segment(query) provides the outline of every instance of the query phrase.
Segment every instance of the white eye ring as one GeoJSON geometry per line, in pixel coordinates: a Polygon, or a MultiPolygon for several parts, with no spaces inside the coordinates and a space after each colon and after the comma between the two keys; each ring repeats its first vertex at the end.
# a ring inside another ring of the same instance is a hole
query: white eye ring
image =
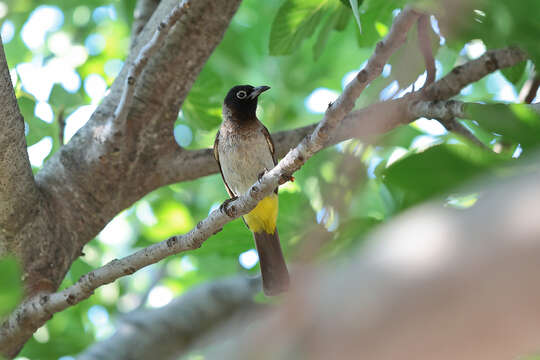
{"type": "Polygon", "coordinates": [[[237,92],[236,95],[238,99],[243,99],[247,97],[247,95],[246,91],[242,90],[241,90],[237,92]]]}

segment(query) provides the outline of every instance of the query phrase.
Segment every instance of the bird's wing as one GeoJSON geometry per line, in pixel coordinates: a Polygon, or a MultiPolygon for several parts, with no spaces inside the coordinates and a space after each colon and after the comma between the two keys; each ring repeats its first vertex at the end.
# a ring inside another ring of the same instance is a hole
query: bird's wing
{"type": "Polygon", "coordinates": [[[219,153],[218,149],[220,132],[218,131],[214,142],[213,151],[215,160],[217,161],[220,172],[222,178],[227,191],[230,197],[232,198],[236,196],[230,188],[227,183],[222,170],[219,158],[219,153]]]}
{"type": "Polygon", "coordinates": [[[267,128],[263,125],[262,126],[262,132],[265,137],[267,143],[269,147],[269,149],[271,153],[274,164],[274,166],[277,165],[277,158],[275,152],[275,146],[272,138],[267,128]]]}
{"type": "MultiPolygon", "coordinates": [[[[272,138],[268,130],[265,126],[261,124],[262,128],[262,132],[265,138],[269,148],[273,160],[274,166],[278,164],[277,157],[275,151],[275,146],[272,138]]],[[[277,194],[278,192],[278,188],[276,187],[277,188],[273,191],[277,194]]]]}

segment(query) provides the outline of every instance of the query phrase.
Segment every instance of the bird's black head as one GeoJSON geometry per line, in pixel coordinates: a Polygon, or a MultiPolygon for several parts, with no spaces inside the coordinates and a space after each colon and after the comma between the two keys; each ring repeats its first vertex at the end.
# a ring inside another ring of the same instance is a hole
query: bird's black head
{"type": "Polygon", "coordinates": [[[256,112],[258,97],[261,93],[269,89],[269,86],[264,86],[254,87],[250,85],[238,85],[230,89],[224,100],[224,116],[226,116],[225,111],[230,111],[231,120],[241,122],[252,120],[256,118],[256,112]]]}

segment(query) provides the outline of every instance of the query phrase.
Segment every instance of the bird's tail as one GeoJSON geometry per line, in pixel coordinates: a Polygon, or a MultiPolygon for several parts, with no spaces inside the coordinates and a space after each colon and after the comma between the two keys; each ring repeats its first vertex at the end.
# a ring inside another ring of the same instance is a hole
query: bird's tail
{"type": "Polygon", "coordinates": [[[282,252],[278,233],[276,228],[274,234],[269,234],[264,231],[253,233],[259,258],[263,285],[263,290],[265,295],[272,296],[287,291],[289,286],[289,275],[282,252]]]}

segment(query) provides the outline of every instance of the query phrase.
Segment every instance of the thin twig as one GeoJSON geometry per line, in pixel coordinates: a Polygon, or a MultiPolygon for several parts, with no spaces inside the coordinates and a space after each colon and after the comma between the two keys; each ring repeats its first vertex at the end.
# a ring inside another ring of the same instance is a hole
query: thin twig
{"type": "Polygon", "coordinates": [[[521,101],[527,104],[531,104],[536,97],[538,90],[540,86],[540,77],[539,75],[535,75],[532,79],[527,80],[522,89],[520,92],[520,96],[518,97],[522,100],[521,101]]]}
{"type": "Polygon", "coordinates": [[[418,42],[420,50],[424,58],[426,69],[427,74],[426,81],[423,87],[425,87],[431,84],[435,81],[436,71],[435,62],[431,45],[430,35],[430,20],[428,14],[422,14],[418,20],[418,42]]]}
{"type": "Polygon", "coordinates": [[[60,145],[63,145],[64,143],[64,139],[65,123],[64,114],[65,110],[62,106],[62,108],[60,108],[57,116],[57,120],[59,128],[58,131],[58,136],[60,145]]]}
{"type": "Polygon", "coordinates": [[[455,118],[450,119],[445,121],[440,121],[447,131],[455,133],[460,135],[466,138],[475,144],[485,149],[492,150],[483,143],[469,130],[463,125],[455,118]]]}

